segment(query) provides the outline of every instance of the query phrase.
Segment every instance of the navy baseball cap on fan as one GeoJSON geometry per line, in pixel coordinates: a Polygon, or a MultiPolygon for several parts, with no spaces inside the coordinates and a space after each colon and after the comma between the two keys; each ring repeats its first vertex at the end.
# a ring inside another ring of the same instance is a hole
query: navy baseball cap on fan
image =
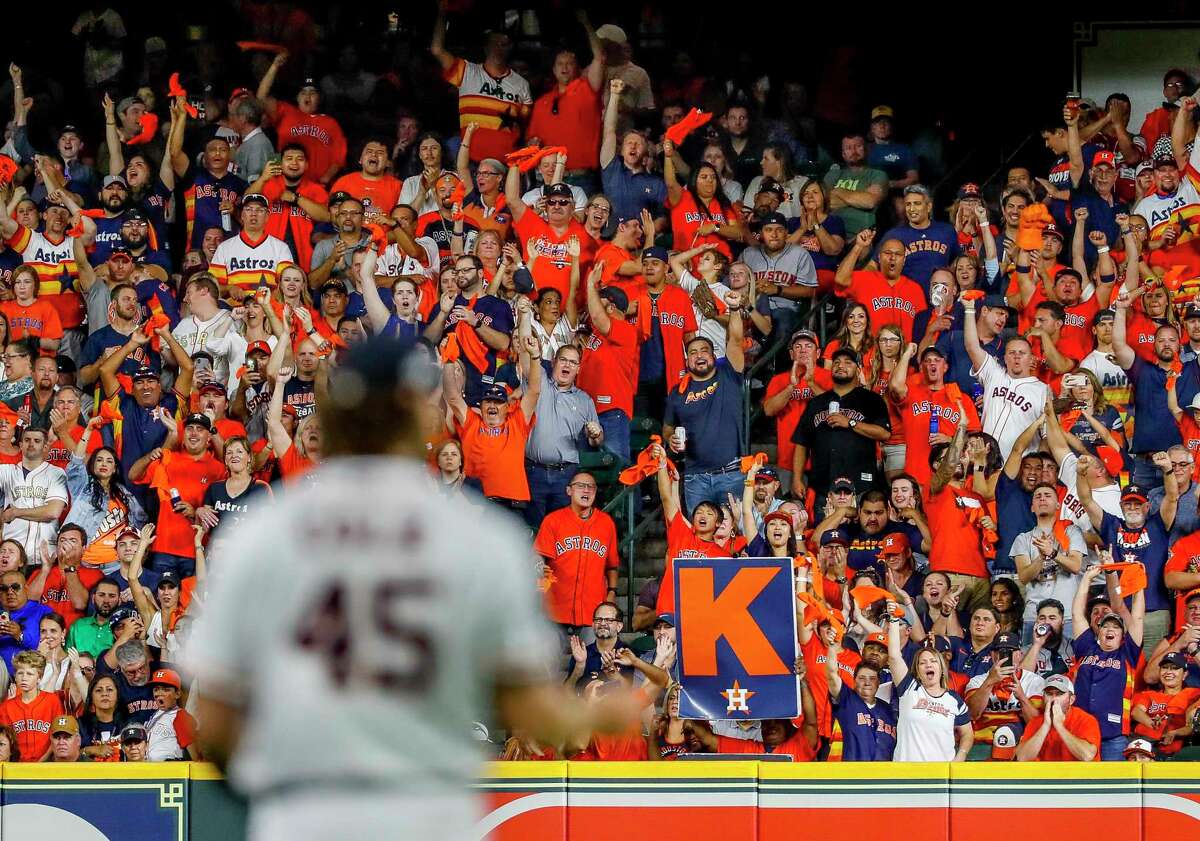
{"type": "Polygon", "coordinates": [[[923,361],[926,356],[932,353],[937,355],[944,360],[946,359],[945,353],[935,345],[929,345],[920,355],[920,360],[923,361]]]}
{"type": "Polygon", "coordinates": [[[992,643],[992,648],[999,651],[1012,650],[1016,650],[1020,649],[1020,636],[1012,632],[1002,632],[996,635],[992,643]]]}
{"type": "Polygon", "coordinates": [[[129,724],[121,732],[121,743],[129,743],[144,742],[148,740],[146,728],[139,724],[129,724]]]}
{"type": "Polygon", "coordinates": [[[1122,629],[1125,630],[1125,621],[1119,613],[1113,612],[1109,612],[1102,617],[1098,622],[1098,626],[1102,626],[1108,623],[1113,622],[1117,623],[1122,629]]]}
{"type": "Polygon", "coordinates": [[[836,359],[839,357],[849,357],[856,365],[861,363],[857,352],[849,347],[839,347],[831,353],[831,361],[836,359]]]}
{"type": "Polygon", "coordinates": [[[821,546],[836,544],[844,546],[848,546],[849,542],[848,537],[842,529],[828,529],[821,537],[820,542],[821,546]]]}
{"type": "Polygon", "coordinates": [[[135,382],[141,379],[160,379],[160,375],[158,371],[148,366],[143,365],[136,370],[132,376],[131,380],[135,382]]]}
{"type": "Polygon", "coordinates": [[[527,266],[523,265],[515,270],[513,274],[513,282],[514,290],[519,294],[529,294],[535,289],[536,285],[535,281],[530,271],[527,266]]]}
{"type": "Polygon", "coordinates": [[[344,295],[347,294],[344,283],[337,280],[329,280],[320,287],[319,294],[322,297],[328,292],[332,291],[340,293],[344,295]]]}
{"type": "Polygon", "coordinates": [[[962,185],[957,192],[958,199],[978,199],[982,197],[978,185],[972,182],[967,182],[962,185]]]}
{"type": "Polygon", "coordinates": [[[136,609],[130,606],[119,606],[109,615],[108,624],[110,629],[115,629],[123,622],[128,619],[138,616],[136,609]]]}
{"type": "Polygon", "coordinates": [[[1006,299],[1000,295],[986,295],[982,302],[982,307],[985,307],[995,309],[1008,309],[1008,304],[1006,299]]]}
{"type": "Polygon", "coordinates": [[[131,208],[125,212],[122,222],[129,221],[149,222],[147,215],[140,208],[131,208]]]}
{"type": "Polygon", "coordinates": [[[157,586],[161,587],[164,585],[178,587],[180,586],[180,577],[174,570],[167,570],[161,573],[157,586]]]}
{"type": "Polygon", "coordinates": [[[669,253],[667,249],[663,247],[655,245],[651,245],[643,250],[642,255],[642,260],[649,259],[656,259],[665,263],[669,261],[669,253]]]}
{"type": "Polygon", "coordinates": [[[759,469],[755,476],[756,481],[760,480],[773,481],[778,480],[778,474],[774,467],[767,465],[762,465],[759,469]]]}
{"type": "Polygon", "coordinates": [[[132,259],[132,253],[128,247],[124,245],[114,245],[110,251],[109,258],[110,259],[118,255],[123,255],[128,259],[132,259]]]}
{"type": "Polygon", "coordinates": [[[241,206],[244,207],[250,204],[256,204],[269,209],[270,203],[265,195],[258,193],[251,193],[243,196],[241,200],[241,206]]]}
{"type": "Polygon", "coordinates": [[[1122,502],[1129,500],[1135,500],[1143,503],[1148,501],[1148,497],[1147,492],[1138,485],[1134,484],[1130,484],[1125,487],[1121,493],[1120,500],[1122,502]]]}
{"type": "Polygon", "coordinates": [[[314,78],[308,76],[303,82],[299,89],[300,94],[308,90],[319,92],[319,88],[317,86],[314,78]]]}
{"type": "Polygon", "coordinates": [[[653,624],[657,625],[661,623],[665,624],[671,627],[675,627],[675,620],[673,614],[665,613],[657,616],[653,624]]]}
{"type": "Polygon", "coordinates": [[[1173,651],[1164,655],[1160,661],[1160,668],[1166,666],[1181,669],[1187,669],[1188,664],[1186,655],[1183,652],[1173,651]]]}
{"type": "Polygon", "coordinates": [[[852,493],[856,492],[856,486],[849,478],[843,477],[838,477],[831,483],[830,490],[834,492],[847,492],[852,493]]]}
{"type": "Polygon", "coordinates": [[[223,395],[227,395],[227,390],[224,384],[215,380],[212,380],[205,383],[198,388],[198,393],[213,392],[223,395]]]}
{"type": "Polygon", "coordinates": [[[1184,321],[1191,319],[1200,318],[1200,305],[1193,302],[1186,305],[1183,310],[1182,317],[1184,321]]]}
{"type": "Polygon", "coordinates": [[[1104,321],[1115,321],[1115,311],[1110,308],[1105,308],[1097,311],[1092,320],[1092,327],[1104,321]]]}
{"type": "Polygon", "coordinates": [[[629,305],[628,297],[624,291],[616,287],[609,286],[599,291],[600,298],[609,302],[617,309],[622,312],[627,312],[629,305]]]}
{"type": "Polygon", "coordinates": [[[764,179],[760,184],[758,193],[768,192],[775,195],[779,198],[781,202],[786,199],[786,191],[783,186],[773,179],[768,180],[764,179]]]}
{"type": "Polygon", "coordinates": [[[358,200],[348,192],[339,190],[329,197],[328,204],[331,207],[347,200],[358,200]]]}
{"type": "Polygon", "coordinates": [[[787,225],[786,217],[777,212],[776,212],[765,215],[760,221],[760,225],[764,228],[769,225],[780,225],[786,229],[787,225]]]}
{"type": "Polygon", "coordinates": [[[1064,239],[1063,234],[1056,224],[1052,223],[1047,223],[1043,230],[1043,236],[1048,235],[1058,237],[1061,242],[1064,239]]]}
{"type": "Polygon", "coordinates": [[[215,431],[211,420],[208,415],[201,413],[193,413],[188,415],[183,425],[186,429],[187,426],[199,426],[211,433],[215,431]]]}
{"type": "Polygon", "coordinates": [[[543,189],[543,194],[546,198],[559,197],[563,197],[574,200],[574,197],[569,185],[560,182],[555,184],[545,186],[543,189]]]}
{"type": "Polygon", "coordinates": [[[493,384],[484,391],[481,397],[481,402],[488,401],[506,403],[510,400],[508,393],[504,386],[499,384],[493,384]]]}

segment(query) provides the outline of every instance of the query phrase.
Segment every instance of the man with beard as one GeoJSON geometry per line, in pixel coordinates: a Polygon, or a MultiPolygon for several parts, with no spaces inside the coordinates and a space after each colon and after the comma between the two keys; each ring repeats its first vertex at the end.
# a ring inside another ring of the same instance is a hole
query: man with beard
{"type": "Polygon", "coordinates": [[[223,231],[226,237],[233,234],[232,225],[223,226],[222,213],[232,214],[234,206],[247,187],[247,182],[230,171],[231,150],[228,141],[215,135],[205,142],[202,158],[202,166],[197,169],[192,185],[184,191],[187,210],[187,227],[189,248],[195,250],[202,249],[205,233],[214,228],[223,231]]]}
{"type": "MultiPolygon", "coordinates": [[[[857,571],[874,569],[883,575],[882,554],[887,536],[898,534],[904,538],[903,549],[927,552],[931,543],[928,529],[920,512],[913,509],[916,525],[889,519],[887,495],[880,489],[871,489],[862,495],[857,514],[850,508],[839,506],[814,529],[814,536],[818,538],[831,529],[841,529],[849,541],[847,562],[850,569],[857,571]]],[[[836,493],[843,488],[855,492],[855,486],[847,477],[840,477],[832,483],[831,490],[836,493]]],[[[853,496],[849,504],[853,507],[853,496]]]]}
{"type": "MultiPolygon", "coordinates": [[[[127,282],[117,282],[110,288],[102,283],[95,287],[99,295],[94,296],[90,289],[88,295],[89,305],[93,297],[103,296],[108,299],[105,309],[106,321],[91,333],[83,348],[77,381],[80,388],[87,388],[98,380],[100,364],[127,343],[141,321],[141,312],[135,287],[127,282]]],[[[119,370],[120,374],[131,376],[142,366],[161,371],[161,355],[148,344],[127,355],[119,370]]],[[[125,253],[117,250],[116,255],[125,253]]]]}
{"type": "Polygon", "coordinates": [[[103,184],[99,194],[99,203],[104,215],[94,219],[96,230],[93,250],[89,256],[89,261],[92,266],[99,266],[107,260],[112,249],[120,240],[120,228],[124,219],[125,212],[130,206],[129,190],[123,174],[112,174],[104,177],[103,184]]]}
{"type": "Polygon", "coordinates": [[[745,447],[745,421],[742,409],[742,390],[744,365],[743,322],[740,306],[742,293],[732,291],[726,296],[729,312],[725,358],[717,359],[712,342],[705,337],[695,336],[685,346],[688,377],[668,393],[663,433],[673,453],[683,456],[686,468],[683,481],[684,501],[690,513],[701,500],[722,504],[729,494],[740,495],[744,476],[740,468],[740,459],[745,447]]]}
{"type": "Polygon", "coordinates": [[[1073,522],[1059,526],[1060,504],[1056,487],[1048,483],[1039,483],[1032,491],[1031,510],[1036,518],[1035,526],[1016,537],[1010,550],[1020,583],[1025,586],[1026,609],[1023,619],[1022,638],[1027,641],[1032,638],[1037,618],[1036,605],[1047,598],[1061,603],[1073,597],[1087,547],[1081,530],[1073,522]]]}
{"type": "Polygon", "coordinates": [[[902,421],[903,439],[906,443],[903,470],[923,485],[928,483],[930,475],[928,454],[931,445],[949,442],[958,423],[958,405],[962,403],[968,415],[968,431],[980,432],[980,422],[973,403],[963,400],[958,385],[945,383],[949,365],[938,346],[929,346],[920,354],[919,377],[909,377],[910,363],[917,352],[917,345],[910,342],[898,361],[890,379],[888,397],[895,405],[902,421]]]}
{"type": "Polygon", "coordinates": [[[317,290],[334,275],[341,275],[351,270],[353,256],[358,250],[368,247],[371,241],[370,234],[363,230],[365,216],[363,203],[347,193],[333,193],[329,199],[329,206],[337,235],[320,241],[313,248],[311,255],[311,269],[308,275],[309,289],[317,290]]]}
{"type": "MultiPolygon", "coordinates": [[[[127,724],[144,724],[150,720],[158,709],[149,680],[151,675],[159,666],[158,662],[151,659],[147,646],[143,639],[130,636],[123,640],[119,634],[115,643],[97,662],[97,674],[107,674],[112,676],[118,687],[118,708],[123,715],[127,724]]],[[[121,608],[118,612],[132,610],[132,608],[121,608]]]]}
{"type": "Polygon", "coordinates": [[[1140,641],[1151,651],[1170,631],[1170,612],[1173,601],[1164,581],[1164,574],[1170,542],[1169,533],[1174,522],[1178,503],[1178,490],[1169,455],[1163,452],[1153,454],[1153,462],[1163,474],[1164,495],[1158,512],[1151,515],[1146,490],[1137,484],[1127,485],[1121,493],[1120,502],[1123,517],[1118,518],[1103,510],[1094,499],[1087,474],[1087,466],[1080,460],[1077,492],[1094,528],[1117,562],[1140,562],[1145,566],[1148,585],[1144,593],[1144,637],[1140,641]]]}
{"type": "Polygon", "coordinates": [[[315,222],[329,222],[331,217],[327,205],[330,196],[321,185],[307,177],[307,154],[303,146],[296,142],[285,146],[278,161],[272,160],[265,165],[260,176],[251,185],[248,191],[265,195],[270,201],[269,213],[265,230],[268,234],[284,241],[295,255],[297,264],[307,272],[311,267],[313,253],[312,238],[315,222]]]}
{"type": "Polygon", "coordinates": [[[217,248],[210,262],[209,271],[221,286],[222,295],[236,305],[250,292],[265,281],[271,287],[277,286],[279,274],[289,266],[295,264],[295,259],[288,245],[265,231],[271,202],[261,194],[249,193],[242,198],[239,217],[242,229],[237,236],[224,240],[217,248]]]}
{"type": "MultiPolygon", "coordinates": [[[[1105,572],[1098,566],[1093,566],[1083,573],[1071,606],[1075,637],[1074,650],[1078,665],[1075,675],[1076,705],[1099,720],[1101,740],[1100,758],[1104,761],[1119,761],[1123,759],[1128,719],[1124,707],[1124,697],[1130,670],[1135,669],[1142,652],[1146,591],[1138,591],[1132,597],[1132,606],[1127,609],[1123,599],[1114,598],[1115,612],[1110,610],[1101,617],[1094,631],[1085,614],[1092,582],[1105,572]]],[[[1109,591],[1116,592],[1116,573],[1109,572],[1109,591]]]]}
{"type": "Polygon", "coordinates": [[[1167,401],[1167,384],[1171,378],[1178,377],[1178,402],[1185,406],[1193,395],[1184,395],[1182,386],[1184,378],[1196,375],[1198,363],[1194,361],[1183,367],[1179,362],[1180,333],[1174,324],[1163,324],[1154,331],[1155,363],[1149,363],[1136,354],[1127,341],[1127,322],[1131,314],[1129,297],[1123,292],[1111,303],[1116,315],[1113,327],[1113,350],[1116,363],[1127,372],[1133,388],[1132,402],[1136,423],[1130,450],[1135,459],[1132,482],[1145,487],[1147,493],[1159,485],[1158,468],[1152,460],[1153,454],[1166,451],[1182,442],[1178,426],[1175,422],[1167,401]]]}
{"type": "Polygon", "coordinates": [[[475,239],[479,229],[473,222],[464,218],[455,219],[455,204],[452,197],[461,182],[459,178],[452,173],[446,172],[437,179],[435,188],[438,209],[424,213],[418,217],[415,230],[418,237],[425,237],[434,241],[437,245],[439,255],[443,260],[452,256],[452,240],[461,238],[464,252],[473,252],[475,239]]]}
{"type": "Polygon", "coordinates": [[[951,224],[932,220],[933,199],[929,189],[919,184],[910,184],[903,189],[903,199],[905,224],[892,228],[882,236],[882,243],[894,238],[904,244],[905,254],[904,268],[907,276],[918,283],[924,289],[928,289],[931,276],[936,269],[949,265],[957,255],[959,250],[957,233],[951,224]]]}
{"type": "Polygon", "coordinates": [[[369,217],[376,214],[385,215],[391,212],[399,202],[402,181],[387,172],[389,157],[388,144],[380,138],[370,138],[365,141],[359,158],[360,170],[341,176],[330,187],[330,193],[345,192],[362,202],[365,214],[369,217]]]}
{"type": "Polygon", "coordinates": [[[836,477],[849,477],[860,493],[876,487],[880,481],[876,451],[877,444],[890,436],[890,420],[886,405],[879,395],[861,385],[859,359],[853,348],[841,347],[832,354],[832,388],[809,400],[792,438],[796,446],[792,468],[792,492],[802,500],[810,484],[818,499],[823,499],[836,477]],[[806,474],[805,466],[811,453],[813,469],[806,474]]]}
{"type": "Polygon", "coordinates": [[[762,218],[761,245],[750,246],[741,254],[741,260],[752,270],[757,293],[768,295],[771,309],[772,331],[785,335],[795,327],[799,314],[800,299],[813,297],[817,288],[816,268],[809,250],[801,245],[788,242],[787,219],[781,214],[773,211],[762,218]]]}
{"type": "Polygon", "coordinates": [[[58,386],[58,364],[54,357],[40,355],[34,362],[32,375],[34,383],[34,389],[12,408],[16,409],[24,424],[47,429],[51,427],[50,416],[58,386]]]}
{"type": "Polygon", "coordinates": [[[632,677],[634,668],[616,663],[616,655],[620,650],[628,648],[620,638],[623,622],[623,612],[615,603],[606,601],[597,605],[593,612],[591,628],[584,631],[590,631],[594,641],[585,644],[583,636],[573,635],[569,636],[572,658],[565,670],[565,682],[568,687],[581,691],[592,678],[584,676],[597,675],[607,670],[614,670],[626,677],[632,677]]]}
{"type": "Polygon", "coordinates": [[[300,142],[305,148],[315,177],[323,185],[328,185],[346,162],[347,144],[342,128],[333,117],[319,112],[321,95],[313,79],[306,77],[297,94],[295,105],[269,96],[278,72],[288,60],[289,54],[285,51],[277,55],[260,81],[256,94],[270,117],[275,121],[278,149],[292,142],[300,142]]]}
{"type": "Polygon", "coordinates": [[[860,231],[874,226],[876,209],[887,193],[889,181],[887,174],[881,170],[871,168],[866,165],[866,147],[864,137],[858,133],[844,135],[841,142],[842,164],[834,164],[823,179],[830,192],[830,210],[845,221],[846,237],[855,237],[860,231]]]}
{"type": "Polygon", "coordinates": [[[70,627],[64,645],[68,650],[72,648],[96,658],[113,645],[114,637],[109,621],[113,613],[120,604],[120,585],[115,579],[105,577],[92,586],[91,599],[92,610],[89,615],[78,618],[70,627]]]}
{"type": "Polygon", "coordinates": [[[1032,631],[1032,644],[1023,655],[1022,662],[1045,679],[1054,674],[1067,674],[1074,665],[1075,658],[1071,643],[1073,628],[1065,623],[1064,605],[1056,599],[1044,599],[1036,604],[1035,619],[1032,631]]]}

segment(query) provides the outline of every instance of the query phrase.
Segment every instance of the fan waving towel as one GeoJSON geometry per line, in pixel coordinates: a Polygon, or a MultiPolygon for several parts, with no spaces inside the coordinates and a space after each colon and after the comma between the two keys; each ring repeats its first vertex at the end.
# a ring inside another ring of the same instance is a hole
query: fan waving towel
{"type": "Polygon", "coordinates": [[[712,114],[701,110],[695,107],[679,121],[667,129],[664,136],[677,146],[683,142],[692,132],[706,124],[712,119],[712,114]]]}

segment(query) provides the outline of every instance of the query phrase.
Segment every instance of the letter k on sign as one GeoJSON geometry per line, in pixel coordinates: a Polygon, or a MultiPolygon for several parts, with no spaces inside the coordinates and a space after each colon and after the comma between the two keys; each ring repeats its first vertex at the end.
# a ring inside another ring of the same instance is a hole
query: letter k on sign
{"type": "Polygon", "coordinates": [[[717,676],[717,643],[723,636],[749,677],[791,674],[789,666],[784,663],[750,613],[750,606],[781,569],[774,568],[748,567],[738,571],[719,594],[714,594],[714,576],[712,568],[680,568],[679,575],[678,611],[680,616],[686,616],[688,633],[682,637],[682,656],[687,665],[688,673],[697,676],[717,676]]]}

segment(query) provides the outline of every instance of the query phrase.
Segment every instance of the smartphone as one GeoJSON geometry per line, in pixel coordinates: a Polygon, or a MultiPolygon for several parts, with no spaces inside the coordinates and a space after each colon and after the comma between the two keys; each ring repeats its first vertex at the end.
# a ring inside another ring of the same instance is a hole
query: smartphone
{"type": "Polygon", "coordinates": [[[998,654],[996,661],[1000,668],[1005,668],[1013,666],[1013,660],[1014,652],[1010,650],[1007,650],[998,654]]]}
{"type": "Polygon", "coordinates": [[[194,376],[198,376],[205,372],[211,374],[213,366],[211,360],[205,357],[201,357],[194,360],[194,376]]]}
{"type": "Polygon", "coordinates": [[[253,358],[248,358],[246,361],[246,371],[252,373],[256,373],[258,368],[258,360],[253,358]]]}

